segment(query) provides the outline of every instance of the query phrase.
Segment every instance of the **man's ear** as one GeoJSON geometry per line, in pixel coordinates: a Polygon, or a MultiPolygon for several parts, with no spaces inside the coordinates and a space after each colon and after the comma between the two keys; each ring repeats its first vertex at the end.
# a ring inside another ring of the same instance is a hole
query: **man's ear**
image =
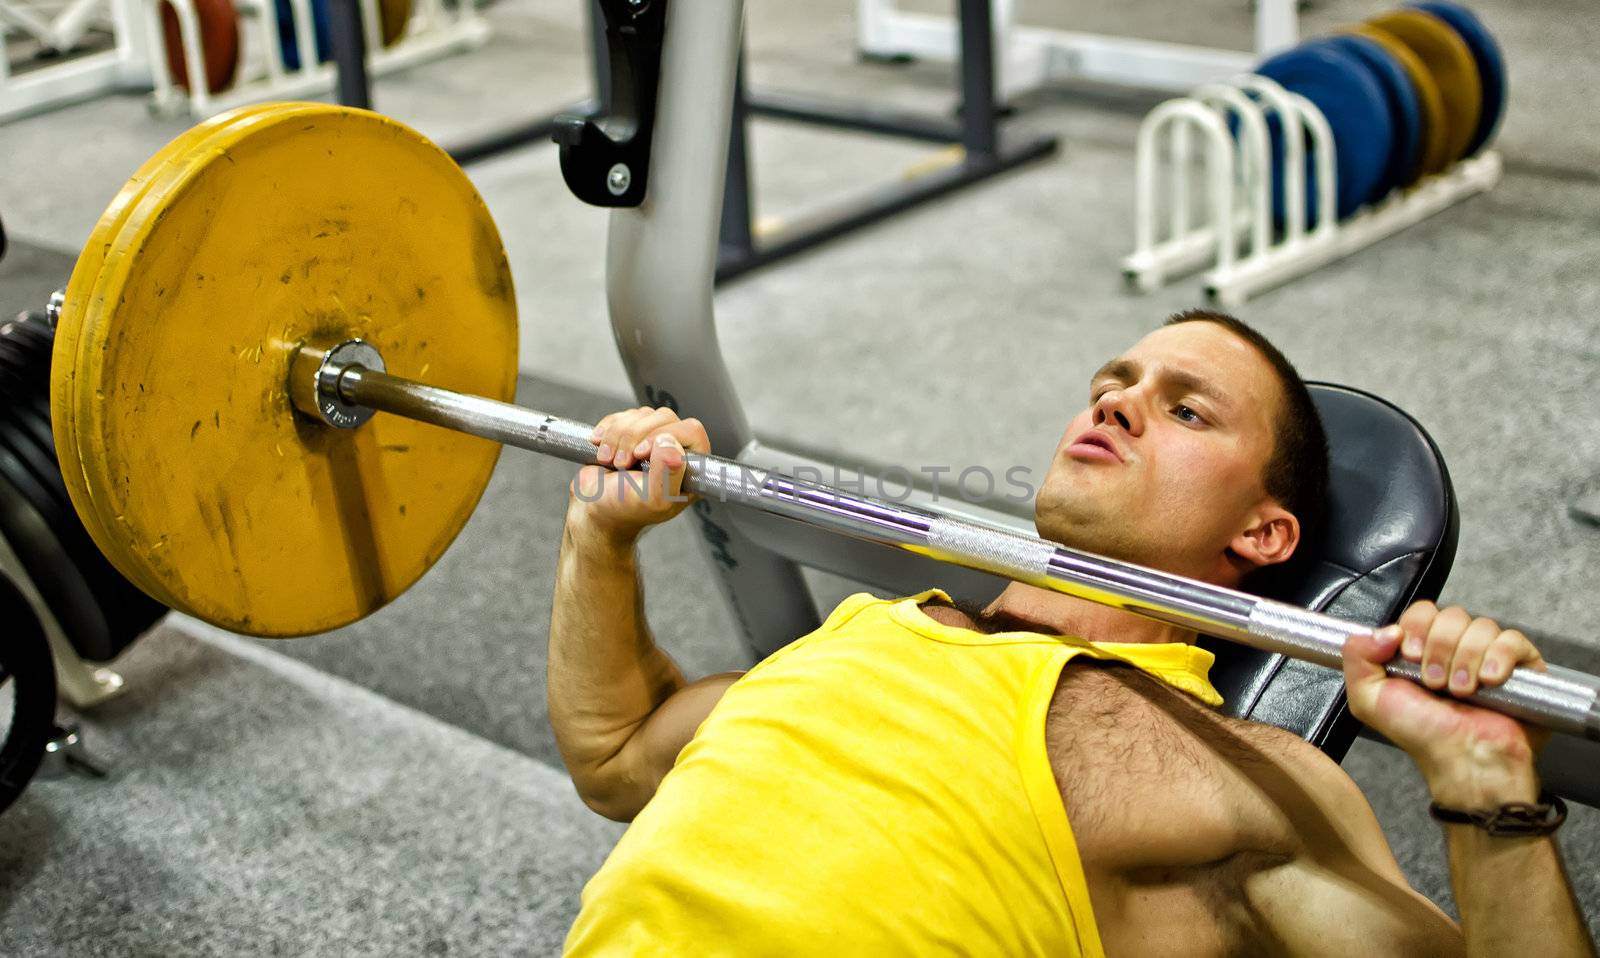
{"type": "Polygon", "coordinates": [[[1301,532],[1297,518],[1274,500],[1268,499],[1252,514],[1249,525],[1230,542],[1230,551],[1249,567],[1256,568],[1282,563],[1290,558],[1299,544],[1301,532]]]}

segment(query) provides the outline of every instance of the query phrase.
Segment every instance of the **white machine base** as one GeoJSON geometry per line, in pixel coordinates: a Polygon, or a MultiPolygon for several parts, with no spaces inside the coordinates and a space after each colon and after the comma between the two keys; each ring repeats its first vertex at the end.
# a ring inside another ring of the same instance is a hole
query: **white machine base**
{"type": "MultiPolygon", "coordinates": [[[[1075,79],[1140,88],[1179,92],[1246,71],[1265,56],[1295,44],[1298,30],[1295,0],[1256,0],[1255,35],[1251,51],[1229,50],[1015,24],[1014,0],[993,0],[997,98],[1003,102],[1053,82],[1075,79]]],[[[883,57],[906,56],[945,62],[956,59],[959,41],[954,17],[899,10],[892,0],[857,0],[858,46],[863,53],[883,57]]]]}

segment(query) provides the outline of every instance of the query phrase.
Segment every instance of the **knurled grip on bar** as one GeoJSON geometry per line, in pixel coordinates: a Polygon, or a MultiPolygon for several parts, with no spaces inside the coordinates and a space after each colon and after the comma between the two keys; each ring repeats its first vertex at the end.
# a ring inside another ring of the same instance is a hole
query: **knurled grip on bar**
{"type": "Polygon", "coordinates": [[[1261,641],[1253,643],[1254,647],[1281,653],[1336,669],[1341,667],[1343,643],[1351,635],[1367,630],[1316,612],[1269,600],[1259,600],[1251,611],[1247,626],[1248,634],[1261,641]]]}
{"type": "MultiPolygon", "coordinates": [[[[1500,686],[1482,686],[1465,700],[1554,730],[1600,740],[1600,686],[1587,674],[1558,666],[1547,666],[1545,671],[1518,667],[1500,686]]],[[[1367,631],[1325,615],[1263,600],[1252,612],[1249,633],[1268,642],[1259,646],[1337,669],[1342,668],[1342,646],[1351,635],[1367,631]]],[[[1386,673],[1421,684],[1421,665],[1398,657],[1385,664],[1386,673]]]]}
{"type": "Polygon", "coordinates": [[[942,561],[954,562],[1023,582],[1036,582],[1047,578],[1050,562],[1056,551],[1054,544],[1025,535],[945,518],[937,518],[931,523],[927,535],[928,546],[933,557],[942,561]]]}

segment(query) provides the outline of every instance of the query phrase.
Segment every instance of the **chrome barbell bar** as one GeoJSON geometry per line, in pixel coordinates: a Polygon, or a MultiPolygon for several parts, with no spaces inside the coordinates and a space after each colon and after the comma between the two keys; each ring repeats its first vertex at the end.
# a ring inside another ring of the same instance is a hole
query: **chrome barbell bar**
{"type": "MultiPolygon", "coordinates": [[[[688,455],[682,489],[696,496],[750,507],[851,537],[890,546],[1116,608],[1228,641],[1338,669],[1346,639],[1373,633],[1369,627],[1283,603],[1078,550],[1024,534],[798,480],[724,457],[688,455]]],[[[377,349],[354,339],[328,347],[302,346],[292,359],[289,395],[297,411],[336,428],[357,428],[378,410],[584,465],[597,463],[593,426],[508,403],[439,388],[387,374],[377,349]]],[[[1600,678],[1552,664],[1544,672],[1520,667],[1499,687],[1481,688],[1466,700],[1553,730],[1600,741],[1600,678]]],[[[1389,675],[1420,682],[1420,665],[1398,658],[1385,665],[1389,675]]]]}

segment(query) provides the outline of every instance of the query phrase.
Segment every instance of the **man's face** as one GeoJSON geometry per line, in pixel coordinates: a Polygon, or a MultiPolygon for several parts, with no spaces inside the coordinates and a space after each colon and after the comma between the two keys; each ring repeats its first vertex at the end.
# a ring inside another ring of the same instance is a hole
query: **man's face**
{"type": "Polygon", "coordinates": [[[1219,584],[1236,585],[1239,575],[1262,562],[1249,530],[1274,517],[1288,515],[1264,491],[1263,470],[1274,448],[1273,426],[1282,403],[1282,390],[1269,363],[1252,346],[1217,324],[1201,321],[1162,327],[1096,372],[1090,383],[1089,406],[1068,424],[1036,501],[1036,524],[1041,536],[1072,546],[1219,584]]]}

